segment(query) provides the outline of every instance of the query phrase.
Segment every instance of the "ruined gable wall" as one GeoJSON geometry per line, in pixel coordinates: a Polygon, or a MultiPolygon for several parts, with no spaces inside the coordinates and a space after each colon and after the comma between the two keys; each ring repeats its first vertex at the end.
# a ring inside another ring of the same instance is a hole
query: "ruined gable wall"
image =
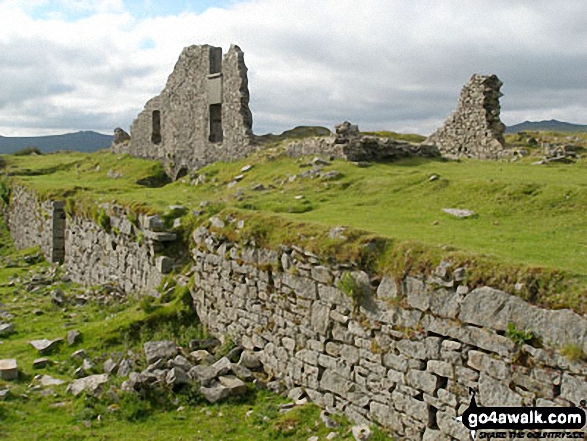
{"type": "Polygon", "coordinates": [[[222,58],[220,48],[205,45],[187,47],[182,52],[161,94],[148,101],[143,109],[131,126],[131,140],[129,144],[114,144],[112,148],[115,153],[126,153],[140,157],[161,160],[167,164],[170,172],[174,177],[181,168],[194,169],[219,160],[229,161],[239,159],[251,153],[255,148],[251,145],[252,127],[252,116],[248,106],[249,98],[247,74],[243,53],[238,46],[232,46],[226,55],[222,58]],[[221,105],[223,139],[210,140],[211,104],[221,105]],[[155,134],[154,112],[159,111],[160,129],[160,140],[155,134]]]}
{"type": "Polygon", "coordinates": [[[481,75],[475,74],[463,88],[459,100],[457,110],[447,118],[446,123],[426,140],[422,145],[435,145],[443,155],[484,159],[495,159],[503,153],[504,140],[503,135],[505,128],[499,117],[500,113],[499,99],[502,95],[500,89],[503,83],[494,75],[481,75]]]}

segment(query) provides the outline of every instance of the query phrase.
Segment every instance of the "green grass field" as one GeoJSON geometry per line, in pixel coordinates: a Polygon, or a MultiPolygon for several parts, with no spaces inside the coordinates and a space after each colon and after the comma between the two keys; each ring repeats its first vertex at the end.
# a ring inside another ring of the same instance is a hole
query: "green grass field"
{"type": "MultiPolygon", "coordinates": [[[[332,226],[343,225],[362,232],[364,236],[375,235],[389,241],[388,247],[403,250],[415,248],[425,262],[414,266],[419,268],[428,267],[444,257],[470,265],[472,279],[479,283],[493,282],[505,289],[514,286],[516,277],[524,279],[529,274],[547,274],[547,279],[556,278],[556,287],[547,280],[539,280],[539,293],[522,293],[523,297],[542,305],[555,308],[570,307],[583,312],[587,274],[587,220],[584,215],[587,210],[587,162],[583,159],[574,164],[531,165],[535,157],[513,162],[424,160],[419,158],[390,163],[378,163],[364,168],[341,160],[333,161],[324,171],[338,170],[340,177],[330,180],[299,176],[310,168],[303,165],[313,158],[290,159],[275,148],[264,150],[241,162],[211,164],[193,175],[163,186],[146,186],[163,182],[164,170],[157,162],[100,152],[92,154],[68,153],[37,156],[6,156],[4,170],[16,181],[32,187],[43,196],[75,199],[77,209],[102,201],[115,201],[143,211],[165,212],[170,205],[183,205],[192,210],[198,209],[202,201],[210,202],[215,211],[234,210],[246,217],[279,219],[278,234],[272,234],[275,244],[284,240],[303,242],[310,234],[300,234],[304,229],[328,231],[332,226]],[[462,208],[474,211],[476,216],[466,219],[457,219],[443,212],[441,208],[462,208]],[[246,164],[253,166],[236,185],[229,185],[246,164]],[[108,178],[108,172],[120,174],[119,178],[108,178]],[[517,276],[501,277],[496,276],[509,272],[517,276]],[[296,223],[304,223],[304,228],[296,227],[296,223]]],[[[398,262],[390,264],[397,269],[398,262]]],[[[384,256],[379,261],[390,260],[384,256]]]]}

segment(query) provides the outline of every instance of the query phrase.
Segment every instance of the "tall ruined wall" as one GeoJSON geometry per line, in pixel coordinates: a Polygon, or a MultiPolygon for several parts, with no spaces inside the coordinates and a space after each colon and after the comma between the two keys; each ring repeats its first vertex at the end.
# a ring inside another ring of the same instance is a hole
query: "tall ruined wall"
{"type": "Polygon", "coordinates": [[[356,422],[376,421],[389,428],[402,440],[468,440],[470,435],[463,425],[453,419],[467,408],[470,402],[469,387],[478,388],[477,403],[483,406],[577,406],[587,395],[587,363],[569,361],[553,349],[571,343],[587,351],[587,319],[571,311],[549,311],[532,306],[512,295],[487,287],[470,290],[462,283],[462,271],[425,278],[406,277],[399,287],[385,276],[376,289],[370,287],[379,281],[362,271],[354,273],[368,293],[357,314],[351,299],[336,287],[343,274],[351,265],[326,265],[316,256],[300,249],[283,247],[279,252],[241,246],[223,241],[220,236],[201,228],[194,233],[195,285],[192,294],[201,320],[215,336],[229,335],[246,348],[257,351],[266,369],[290,388],[301,386],[313,401],[332,412],[343,413],[356,422]],[[531,330],[544,342],[544,347],[518,346],[503,335],[510,321],[520,330],[531,330]]]}
{"type": "Polygon", "coordinates": [[[48,261],[53,262],[62,262],[64,257],[65,215],[63,210],[64,204],[60,201],[40,201],[35,193],[21,186],[12,186],[10,203],[5,207],[4,214],[16,248],[21,249],[39,246],[48,261]]]}
{"type": "Polygon", "coordinates": [[[499,99],[502,95],[500,89],[503,83],[494,75],[483,75],[475,74],[463,88],[458,103],[457,110],[449,116],[443,126],[425,140],[423,144],[436,146],[443,155],[459,157],[470,157],[482,159],[495,159],[503,154],[505,141],[503,136],[505,128],[499,117],[500,113],[499,99]]]}
{"type": "Polygon", "coordinates": [[[48,261],[62,263],[73,281],[86,285],[112,283],[117,285],[126,292],[151,290],[158,286],[164,273],[171,271],[172,260],[163,255],[166,245],[176,240],[175,234],[163,231],[160,222],[153,222],[154,217],[142,216],[140,226],[133,225],[126,217],[127,212],[119,207],[110,207],[110,214],[111,231],[106,231],[92,220],[77,216],[67,220],[63,208],[65,202],[49,200],[41,201],[33,191],[21,186],[14,185],[12,189],[10,202],[4,212],[13,241],[17,249],[39,246],[48,261]]]}
{"type": "Polygon", "coordinates": [[[116,153],[128,153],[134,156],[163,160],[168,166],[171,174],[175,177],[182,170],[198,168],[215,161],[228,161],[242,158],[255,150],[251,143],[252,131],[252,115],[248,106],[249,98],[247,68],[244,62],[244,53],[234,44],[223,58],[221,48],[205,45],[186,47],[182,52],[162,92],[147,102],[144,109],[132,123],[130,142],[113,143],[112,151],[116,153]]]}

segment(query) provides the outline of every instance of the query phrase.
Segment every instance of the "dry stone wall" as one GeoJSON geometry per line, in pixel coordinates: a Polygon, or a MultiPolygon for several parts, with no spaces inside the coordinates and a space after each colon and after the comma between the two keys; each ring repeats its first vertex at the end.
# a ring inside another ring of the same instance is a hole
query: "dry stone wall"
{"type": "Polygon", "coordinates": [[[144,109],[132,123],[130,138],[118,136],[110,149],[116,153],[126,153],[139,157],[160,160],[166,164],[171,175],[176,178],[188,170],[195,169],[216,161],[229,161],[244,157],[256,149],[252,144],[252,115],[248,106],[249,98],[247,71],[242,50],[234,44],[223,58],[221,48],[206,45],[198,46],[193,45],[183,50],[162,92],[147,102],[144,109]]]}
{"type": "Polygon", "coordinates": [[[503,83],[494,75],[483,75],[475,74],[463,88],[458,103],[457,110],[447,118],[445,124],[428,138],[423,144],[437,147],[444,156],[465,157],[484,159],[495,159],[504,154],[504,136],[505,127],[500,118],[500,108],[499,99],[502,95],[500,89],[503,83]]]}
{"type": "Polygon", "coordinates": [[[137,291],[149,291],[158,286],[164,274],[172,270],[173,260],[165,255],[166,245],[175,241],[176,237],[174,233],[164,231],[163,223],[155,216],[142,216],[140,225],[133,225],[127,218],[127,211],[120,207],[105,207],[110,214],[109,218],[111,229],[107,231],[92,220],[77,216],[67,220],[64,211],[64,202],[49,200],[41,201],[32,190],[16,185],[12,187],[11,200],[4,213],[12,238],[17,249],[39,246],[48,261],[62,263],[73,281],[86,285],[92,285],[110,283],[118,286],[126,292],[137,291]]]}
{"type": "Polygon", "coordinates": [[[571,311],[549,311],[532,306],[512,295],[487,287],[470,290],[462,284],[463,269],[448,273],[441,267],[430,278],[407,277],[398,285],[387,276],[379,282],[371,275],[352,269],[352,265],[324,265],[318,257],[301,249],[284,247],[279,252],[224,242],[220,237],[201,227],[194,233],[195,287],[192,293],[200,318],[215,336],[230,336],[247,349],[257,351],[267,371],[284,381],[288,388],[302,387],[313,401],[332,412],[343,413],[358,423],[375,421],[389,428],[401,439],[466,440],[471,436],[454,417],[463,413],[470,403],[469,387],[478,389],[478,404],[485,406],[524,406],[578,405],[587,395],[587,364],[568,360],[553,349],[569,343],[587,351],[587,319],[571,311]],[[519,346],[503,334],[511,321],[519,330],[533,330],[545,347],[519,346]],[[346,271],[351,271],[357,284],[365,290],[365,297],[358,310],[351,299],[337,287],[346,271]]]}
{"type": "Polygon", "coordinates": [[[12,186],[11,200],[3,212],[16,247],[21,249],[39,246],[49,262],[63,262],[64,257],[65,217],[63,201],[40,201],[35,193],[21,186],[12,186]]]}

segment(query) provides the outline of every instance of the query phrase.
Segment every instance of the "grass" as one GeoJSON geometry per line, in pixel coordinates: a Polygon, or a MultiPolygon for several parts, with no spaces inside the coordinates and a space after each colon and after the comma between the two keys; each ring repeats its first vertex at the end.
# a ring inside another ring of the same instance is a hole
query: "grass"
{"type": "MultiPolygon", "coordinates": [[[[58,307],[51,302],[49,292],[57,288],[62,289],[68,299],[89,289],[61,280],[61,270],[43,261],[36,249],[15,252],[2,219],[0,219],[0,310],[13,316],[10,320],[16,332],[0,343],[0,359],[17,358],[20,374],[17,381],[0,381],[0,389],[9,388],[11,392],[6,401],[0,401],[0,438],[12,440],[161,440],[304,440],[314,435],[324,440],[329,431],[319,418],[320,409],[311,404],[300,406],[285,414],[279,413],[279,405],[289,400],[266,391],[251,389],[245,397],[213,405],[206,404],[195,388],[187,388],[172,394],[169,390],[161,389],[148,401],[120,391],[121,378],[110,379],[109,392],[98,399],[81,394],[77,398],[66,392],[66,386],[73,378],[73,371],[81,363],[71,359],[71,354],[82,347],[87,352],[96,367],[92,373],[100,373],[102,362],[112,355],[134,352],[138,370],[146,367],[142,355],[142,343],[154,339],[172,339],[186,348],[190,339],[206,337],[191,306],[191,297],[187,288],[176,285],[166,276],[165,295],[147,305],[131,297],[126,302],[105,304],[92,301],[83,306],[58,307]],[[82,331],[83,341],[70,347],[65,344],[48,357],[53,363],[42,369],[32,369],[33,360],[40,357],[28,342],[34,339],[63,337],[70,328],[82,331]],[[66,384],[42,389],[31,387],[35,383],[34,376],[44,374],[64,380],[66,384]],[[48,283],[31,290],[27,282],[35,275],[50,279],[48,283]],[[34,310],[42,311],[41,315],[34,314],[34,310]]],[[[344,418],[334,417],[340,424],[337,439],[352,440],[349,423],[344,418]]],[[[374,439],[380,441],[391,439],[382,431],[376,428],[374,439]]]]}
{"type": "Polygon", "coordinates": [[[144,183],[160,182],[163,169],[157,162],[100,152],[93,154],[67,153],[27,157],[5,156],[5,171],[17,182],[33,188],[45,197],[75,198],[74,211],[91,213],[95,203],[114,201],[133,208],[135,212],[169,213],[171,204],[186,207],[183,217],[183,236],[188,238],[190,229],[204,222],[212,214],[231,215],[250,220],[241,234],[249,234],[272,246],[282,243],[306,244],[311,248],[330,253],[340,260],[347,258],[382,273],[395,271],[396,276],[407,272],[428,271],[443,259],[468,266],[468,282],[473,286],[489,283],[512,292],[516,282],[525,285],[519,295],[533,303],[552,308],[570,307],[580,312],[586,312],[585,291],[587,284],[587,223],[583,214],[587,209],[587,162],[583,159],[572,165],[554,164],[537,167],[529,157],[514,163],[467,160],[453,162],[415,158],[392,163],[377,163],[365,168],[343,161],[334,161],[323,170],[337,170],[341,176],[334,180],[299,178],[309,158],[293,159],[286,157],[279,148],[267,148],[241,162],[211,164],[192,175],[163,186],[148,186],[144,183]],[[466,208],[477,213],[472,219],[456,219],[442,212],[442,208],[466,208]],[[347,226],[346,240],[328,239],[330,227],[347,226]],[[242,167],[254,165],[235,186],[229,186],[242,167]],[[203,200],[209,202],[200,215],[193,216],[203,200]],[[123,174],[119,179],[107,178],[109,170],[123,174]],[[264,190],[252,190],[260,184],[264,190]],[[377,253],[371,252],[374,243],[377,253]]]}

